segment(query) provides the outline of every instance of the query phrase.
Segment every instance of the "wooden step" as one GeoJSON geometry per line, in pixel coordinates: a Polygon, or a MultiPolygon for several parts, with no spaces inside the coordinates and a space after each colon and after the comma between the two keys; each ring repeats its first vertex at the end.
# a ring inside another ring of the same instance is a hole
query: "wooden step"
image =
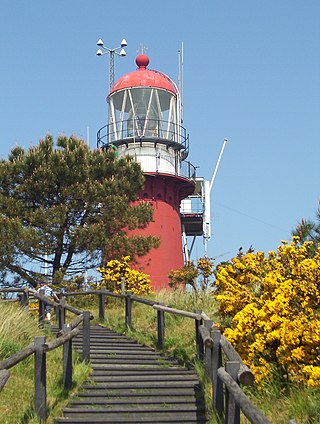
{"type": "Polygon", "coordinates": [[[94,387],[95,389],[99,388],[108,389],[122,388],[132,389],[144,387],[145,389],[154,388],[182,388],[189,387],[194,388],[199,387],[192,381],[180,381],[176,382],[172,381],[154,381],[150,380],[148,381],[143,381],[139,382],[135,381],[131,382],[122,381],[112,382],[97,382],[94,384],[86,385],[82,386],[87,389],[88,388],[94,387]]]}
{"type": "Polygon", "coordinates": [[[90,379],[94,382],[109,382],[111,383],[116,382],[120,383],[124,381],[128,384],[132,382],[146,382],[150,381],[150,379],[154,382],[166,382],[164,383],[179,382],[179,381],[186,382],[199,383],[198,379],[195,375],[172,374],[174,375],[169,374],[161,375],[154,375],[150,378],[150,375],[128,375],[124,374],[123,376],[111,376],[108,374],[104,375],[100,375],[92,374],[90,379]]]}
{"type": "Polygon", "coordinates": [[[132,394],[125,396],[115,395],[89,396],[86,392],[86,396],[82,396],[78,393],[78,399],[70,401],[69,406],[71,407],[75,406],[88,405],[117,405],[140,404],[148,404],[159,405],[166,404],[170,405],[194,403],[194,394],[174,395],[176,396],[168,395],[164,395],[154,394],[153,396],[147,393],[143,396],[138,393],[132,394]]]}
{"type": "Polygon", "coordinates": [[[165,395],[173,397],[180,396],[187,396],[191,395],[198,399],[202,399],[202,394],[201,390],[199,386],[191,387],[179,387],[178,391],[176,386],[171,388],[165,387],[150,387],[146,388],[142,387],[133,387],[129,388],[125,387],[118,387],[110,388],[106,389],[105,387],[97,387],[97,385],[86,385],[81,388],[84,391],[80,391],[78,395],[80,397],[89,397],[94,396],[99,397],[103,396],[107,397],[140,396],[146,397],[153,396],[161,396],[165,395]]]}
{"type": "MultiPolygon", "coordinates": [[[[178,361],[167,358],[161,353],[98,325],[93,325],[90,330],[90,357],[93,371],[88,382],[83,384],[77,396],[73,398],[63,412],[64,416],[58,419],[55,423],[84,423],[88,424],[101,423],[174,423],[207,423],[202,392],[198,377],[193,370],[181,366],[178,361]]],[[[81,351],[82,334],[80,334],[73,346],[81,351]]]]}
{"type": "Polygon", "coordinates": [[[120,416],[120,414],[113,417],[87,417],[83,418],[66,417],[58,419],[56,423],[60,424],[64,423],[75,424],[95,424],[102,423],[106,424],[110,423],[119,424],[162,424],[168,423],[173,424],[187,423],[198,424],[202,424],[209,423],[205,415],[200,414],[196,413],[196,414],[181,415],[173,414],[166,416],[157,416],[153,415],[152,417],[148,416],[143,417],[139,414],[130,414],[126,416],[120,416]]]}

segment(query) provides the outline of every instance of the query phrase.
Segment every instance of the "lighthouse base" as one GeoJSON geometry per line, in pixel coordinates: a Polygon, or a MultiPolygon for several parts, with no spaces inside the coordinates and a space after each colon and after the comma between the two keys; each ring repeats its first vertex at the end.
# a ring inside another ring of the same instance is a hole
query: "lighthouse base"
{"type": "Polygon", "coordinates": [[[170,271],[179,269],[184,264],[183,257],[181,234],[180,203],[182,199],[193,193],[194,187],[193,181],[180,177],[168,175],[153,175],[145,174],[146,180],[143,192],[140,195],[139,202],[147,202],[151,204],[154,210],[153,221],[144,229],[135,230],[130,233],[133,235],[152,235],[158,237],[161,245],[156,249],[152,248],[148,254],[136,260],[134,268],[150,275],[152,287],[156,291],[169,287],[169,279],[168,275],[170,271]]]}

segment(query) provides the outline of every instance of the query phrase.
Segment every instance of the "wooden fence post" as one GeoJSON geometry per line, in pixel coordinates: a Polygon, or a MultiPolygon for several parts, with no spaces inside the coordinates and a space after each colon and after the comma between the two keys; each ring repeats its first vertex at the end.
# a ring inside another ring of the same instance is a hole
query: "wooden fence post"
{"type": "Polygon", "coordinates": [[[24,308],[28,308],[29,301],[28,296],[28,295],[27,291],[24,291],[20,293],[19,292],[18,296],[20,303],[21,307],[24,308]]]}
{"type": "Polygon", "coordinates": [[[121,294],[124,295],[125,293],[125,277],[121,277],[121,294]]]}
{"type": "Polygon", "coordinates": [[[40,422],[45,422],[47,417],[46,404],[46,354],[44,350],[43,346],[46,340],[45,336],[37,336],[34,340],[35,347],[34,360],[34,404],[36,413],[40,422]]]}
{"type": "Polygon", "coordinates": [[[65,305],[66,301],[65,297],[62,297],[59,301],[59,311],[58,322],[59,330],[63,330],[62,329],[65,323],[66,314],[65,309],[65,305]]]}
{"type": "MultiPolygon", "coordinates": [[[[204,356],[204,349],[203,340],[200,333],[199,328],[203,323],[203,319],[199,320],[195,319],[195,325],[196,339],[196,343],[197,355],[198,359],[202,361],[204,356]]],[[[203,310],[196,309],[195,312],[196,313],[200,315],[201,315],[202,311],[203,310]]]]}
{"type": "Polygon", "coordinates": [[[99,294],[99,319],[104,320],[105,318],[105,294],[106,290],[104,287],[100,289],[101,292],[99,294]]]}
{"type": "Polygon", "coordinates": [[[23,306],[27,308],[28,308],[29,304],[29,293],[26,289],[22,294],[22,298],[23,306]]]}
{"type": "MultiPolygon", "coordinates": [[[[212,349],[205,347],[204,353],[204,357],[205,373],[206,378],[210,379],[212,374],[212,349]]],[[[212,328],[213,322],[212,320],[204,320],[204,324],[205,328],[207,328],[210,334],[212,328]]]]}
{"type": "MultiPolygon", "coordinates": [[[[225,420],[226,424],[240,424],[240,409],[233,396],[228,390],[226,385],[226,415],[225,420]]],[[[238,383],[238,374],[240,366],[240,361],[227,361],[225,368],[227,373],[238,383]]]]}
{"type": "MultiPolygon", "coordinates": [[[[63,345],[63,385],[64,389],[69,390],[71,389],[72,385],[72,339],[66,341],[63,345]]],[[[63,329],[66,334],[67,334],[71,332],[71,328],[70,324],[64,324],[63,329]]]]}
{"type": "Polygon", "coordinates": [[[218,370],[222,365],[222,351],[220,343],[221,336],[221,332],[218,330],[212,330],[211,333],[211,338],[213,339],[212,358],[212,375],[213,401],[213,408],[221,418],[223,411],[224,407],[223,388],[223,384],[218,375],[218,370]]]}
{"type": "MultiPolygon", "coordinates": [[[[39,301],[39,305],[38,309],[39,313],[39,323],[42,323],[44,319],[45,315],[45,310],[44,306],[45,306],[43,301],[40,298],[39,301]]],[[[42,296],[44,296],[44,290],[40,290],[39,293],[42,296]]]]}
{"type": "Polygon", "coordinates": [[[90,360],[90,311],[84,311],[83,314],[83,339],[82,352],[83,358],[87,364],[90,360]]]}
{"type": "Polygon", "coordinates": [[[132,304],[131,293],[127,293],[125,299],[125,324],[130,330],[132,327],[132,304]]]}
{"type": "Polygon", "coordinates": [[[59,306],[55,306],[55,313],[56,321],[59,327],[59,320],[60,310],[59,306]]]}
{"type": "Polygon", "coordinates": [[[163,349],[164,345],[165,327],[165,320],[164,311],[160,310],[157,310],[157,322],[158,336],[158,340],[157,345],[159,350],[163,349]]]}

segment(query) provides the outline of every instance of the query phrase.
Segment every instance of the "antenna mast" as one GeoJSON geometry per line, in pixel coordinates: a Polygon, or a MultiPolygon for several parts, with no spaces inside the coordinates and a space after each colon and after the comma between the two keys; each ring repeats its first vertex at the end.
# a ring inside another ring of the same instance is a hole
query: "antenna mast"
{"type": "Polygon", "coordinates": [[[105,46],[101,38],[97,42],[97,44],[100,48],[97,50],[96,55],[101,56],[107,54],[109,54],[109,83],[110,91],[114,84],[115,66],[115,54],[122,57],[126,56],[126,52],[123,48],[127,46],[127,41],[124,39],[122,39],[120,46],[115,48],[109,48],[105,46]],[[102,49],[106,51],[104,53],[102,49]]]}
{"type": "Polygon", "coordinates": [[[181,49],[178,50],[178,86],[180,97],[180,113],[181,125],[183,122],[183,90],[184,80],[183,82],[184,76],[184,58],[183,41],[181,44],[181,49]]]}

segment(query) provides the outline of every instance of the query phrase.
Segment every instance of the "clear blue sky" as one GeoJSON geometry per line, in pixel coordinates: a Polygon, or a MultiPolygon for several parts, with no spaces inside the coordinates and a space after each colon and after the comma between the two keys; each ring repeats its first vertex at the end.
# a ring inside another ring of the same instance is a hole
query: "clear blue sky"
{"type": "MultiPolygon", "coordinates": [[[[116,47],[124,36],[128,40],[127,57],[116,60],[116,78],[135,69],[134,59],[141,43],[148,47],[151,68],[160,70],[177,80],[177,51],[184,42],[184,123],[190,134],[190,160],[199,167],[198,174],[210,180],[224,138],[229,139],[212,192],[212,236],[209,246],[209,256],[225,260],[235,255],[241,245],[245,250],[252,244],[256,250],[267,251],[276,248],[282,239],[289,239],[292,230],[301,217],[314,218],[320,191],[320,49],[320,0],[202,0],[197,2],[188,0],[136,1],[76,0],[0,0],[1,63],[0,72],[0,154],[3,159],[16,144],[26,147],[34,144],[49,131],[56,137],[60,132],[86,137],[86,128],[90,127],[90,145],[95,148],[95,134],[106,122],[107,111],[105,99],[108,88],[108,59],[95,56],[97,39],[101,37],[107,46],[116,47]]],[[[203,255],[202,244],[196,243],[195,257],[203,255]]]]}

